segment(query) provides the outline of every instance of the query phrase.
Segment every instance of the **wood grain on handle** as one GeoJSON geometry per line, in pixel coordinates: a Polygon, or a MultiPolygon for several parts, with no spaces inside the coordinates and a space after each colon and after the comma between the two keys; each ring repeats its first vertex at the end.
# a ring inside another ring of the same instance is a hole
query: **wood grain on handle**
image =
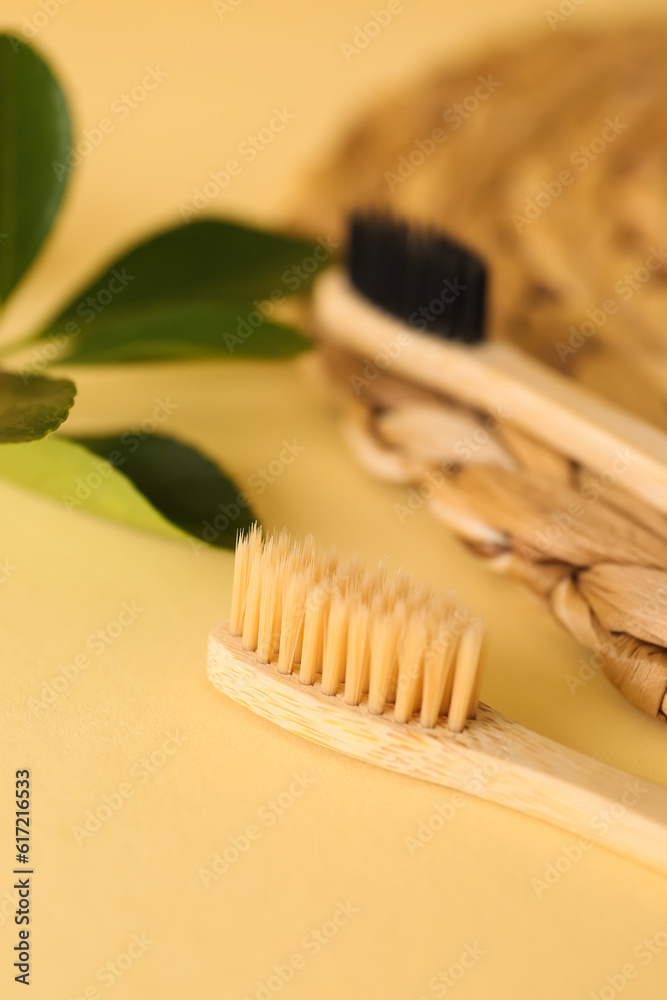
{"type": "Polygon", "coordinates": [[[371,362],[382,354],[392,357],[388,368],[414,381],[486,411],[496,412],[501,420],[520,427],[543,442],[598,473],[609,473],[627,489],[667,514],[667,434],[616,407],[505,343],[489,342],[464,347],[438,336],[422,334],[372,305],[352,289],[343,271],[332,268],[319,279],[312,294],[318,333],[371,362]]]}
{"type": "Polygon", "coordinates": [[[222,624],[210,634],[208,652],[208,677],[218,690],[270,721],[294,733],[329,748],[385,768],[484,798],[546,821],[606,847],[667,875],[667,791],[567,748],[530,731],[488,707],[480,706],[479,715],[461,734],[451,734],[441,720],[433,730],[424,729],[416,722],[396,724],[387,710],[383,716],[370,715],[364,704],[353,708],[345,704],[341,696],[324,696],[318,682],[313,687],[300,685],[296,676],[279,674],[274,663],[260,664],[222,624]]]}

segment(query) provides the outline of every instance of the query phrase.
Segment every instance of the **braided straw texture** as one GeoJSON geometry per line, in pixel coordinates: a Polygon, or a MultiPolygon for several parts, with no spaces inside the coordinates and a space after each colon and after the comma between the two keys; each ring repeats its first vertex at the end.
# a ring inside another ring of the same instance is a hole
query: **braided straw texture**
{"type": "MultiPolygon", "coordinates": [[[[491,264],[489,336],[510,341],[659,426],[665,426],[667,381],[667,147],[663,138],[667,129],[667,25],[651,24],[578,35],[561,28],[519,48],[488,53],[455,70],[448,68],[390,98],[359,121],[307,187],[294,220],[303,230],[342,235],[346,214],[354,207],[390,208],[402,216],[440,227],[478,251],[491,264]]],[[[480,414],[395,377],[373,364],[322,344],[322,356],[341,397],[347,438],[363,464],[385,479],[413,484],[405,504],[426,504],[493,568],[520,580],[542,597],[565,627],[595,653],[609,679],[640,709],[664,720],[667,707],[667,521],[622,488],[630,460],[597,477],[505,423],[502,414],[480,414]]]]}
{"type": "Polygon", "coordinates": [[[583,644],[595,652],[607,677],[629,701],[647,713],[665,720],[667,703],[667,519],[623,489],[623,477],[631,468],[633,455],[620,453],[613,467],[598,475],[578,466],[510,425],[501,413],[481,413],[388,373],[380,364],[353,356],[324,342],[320,347],[327,374],[338,396],[347,440],[360,462],[375,475],[392,482],[412,485],[404,501],[395,505],[399,522],[425,505],[493,569],[523,582],[547,603],[560,622],[583,644]]]}

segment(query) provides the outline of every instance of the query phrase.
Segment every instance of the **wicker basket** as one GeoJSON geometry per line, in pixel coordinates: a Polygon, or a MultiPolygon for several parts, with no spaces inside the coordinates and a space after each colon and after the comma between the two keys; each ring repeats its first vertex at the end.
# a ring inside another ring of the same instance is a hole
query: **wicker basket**
{"type": "MultiPolygon", "coordinates": [[[[664,427],[667,384],[667,183],[666,28],[656,25],[596,35],[553,34],[523,49],[493,53],[455,72],[443,72],[390,101],[359,123],[313,182],[295,221],[316,233],[342,233],[346,213],[353,207],[386,207],[412,219],[438,225],[477,250],[491,265],[490,336],[509,340],[658,425],[664,427]]],[[[664,721],[667,706],[667,519],[624,489],[621,469],[596,476],[511,425],[501,414],[482,413],[404,379],[370,360],[322,343],[322,355],[341,402],[346,434],[359,459],[378,476],[412,484],[406,503],[425,503],[492,567],[522,581],[547,601],[557,618],[598,657],[604,672],[632,704],[664,721]]]]}

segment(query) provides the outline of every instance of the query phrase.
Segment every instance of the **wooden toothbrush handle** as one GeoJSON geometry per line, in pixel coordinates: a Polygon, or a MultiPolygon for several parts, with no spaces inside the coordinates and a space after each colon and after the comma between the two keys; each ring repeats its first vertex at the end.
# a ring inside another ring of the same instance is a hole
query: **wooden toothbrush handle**
{"type": "Polygon", "coordinates": [[[488,707],[480,706],[478,717],[461,735],[467,743],[471,754],[484,759],[492,773],[487,794],[484,788],[470,791],[566,829],[573,834],[639,862],[667,875],[667,789],[635,777],[532,732],[488,707]]]}
{"type": "Polygon", "coordinates": [[[406,724],[393,722],[390,709],[380,716],[370,714],[365,705],[347,706],[340,695],[323,696],[318,682],[313,686],[300,685],[296,676],[279,674],[274,664],[259,664],[252,653],[243,652],[238,638],[231,636],[225,626],[220,626],[209,636],[208,676],[217,689],[264,718],[300,736],[369,763],[487,799],[558,826],[667,875],[667,790],[639,779],[558,744],[528,730],[482,704],[477,717],[459,734],[451,734],[442,720],[432,729],[424,729],[416,721],[406,724]]]}
{"type": "Polygon", "coordinates": [[[501,420],[520,427],[549,446],[594,471],[614,475],[627,489],[667,514],[667,434],[599,398],[590,391],[536,361],[506,343],[488,342],[470,347],[433,335],[422,334],[372,305],[355,292],[342,271],[332,268],[319,279],[313,293],[314,313],[318,332],[356,355],[372,361],[381,356],[390,358],[388,369],[411,380],[493,414],[501,420]]]}

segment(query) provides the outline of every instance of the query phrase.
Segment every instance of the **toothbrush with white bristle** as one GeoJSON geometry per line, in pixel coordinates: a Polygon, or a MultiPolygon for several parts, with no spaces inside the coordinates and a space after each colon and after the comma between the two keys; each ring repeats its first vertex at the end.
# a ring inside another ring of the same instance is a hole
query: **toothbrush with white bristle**
{"type": "Polygon", "coordinates": [[[651,784],[541,737],[479,702],[483,633],[482,622],[456,606],[451,596],[413,583],[408,576],[366,571],[357,560],[345,560],[317,548],[311,540],[296,546],[284,534],[266,539],[256,526],[237,542],[230,621],[210,633],[207,675],[218,690],[268,720],[311,741],[375,765],[473,794],[556,825],[667,874],[667,790],[651,784]],[[598,821],[607,814],[615,817],[612,823],[598,821]]]}

